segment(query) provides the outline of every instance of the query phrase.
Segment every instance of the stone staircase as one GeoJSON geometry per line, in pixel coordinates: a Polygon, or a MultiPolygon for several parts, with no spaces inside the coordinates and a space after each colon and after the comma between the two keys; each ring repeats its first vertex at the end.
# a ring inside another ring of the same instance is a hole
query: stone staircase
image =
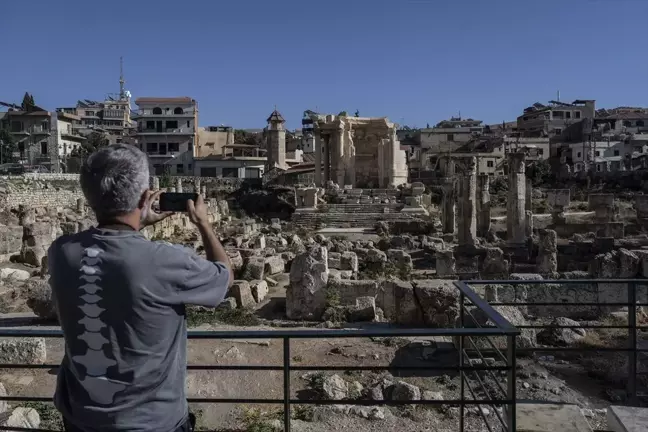
{"type": "Polygon", "coordinates": [[[409,214],[399,212],[403,208],[403,204],[321,204],[316,211],[296,211],[292,216],[292,221],[295,226],[314,229],[322,226],[340,228],[372,228],[378,221],[395,221],[412,219],[414,216],[409,214]]]}

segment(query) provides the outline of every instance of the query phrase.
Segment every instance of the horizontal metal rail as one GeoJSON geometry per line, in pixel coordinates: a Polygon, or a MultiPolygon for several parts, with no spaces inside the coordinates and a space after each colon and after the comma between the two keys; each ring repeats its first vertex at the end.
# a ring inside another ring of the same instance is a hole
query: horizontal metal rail
{"type": "MultiPolygon", "coordinates": [[[[238,404],[283,404],[284,431],[290,432],[291,405],[326,405],[339,404],[365,406],[455,405],[460,407],[460,431],[464,430],[465,409],[466,405],[506,407],[508,420],[504,420],[501,414],[495,410],[497,419],[503,426],[498,430],[515,431],[515,338],[521,333],[498,312],[467,285],[457,286],[461,300],[461,316],[464,312],[464,303],[470,304],[472,308],[480,309],[494,326],[469,328],[404,328],[357,330],[265,330],[243,331],[188,331],[188,339],[228,340],[263,339],[281,340],[283,345],[282,365],[188,365],[188,370],[216,371],[229,370],[252,371],[283,371],[283,398],[188,398],[188,402],[202,404],[215,403],[238,404]],[[366,371],[453,371],[459,373],[461,392],[457,399],[435,400],[386,400],[382,401],[366,400],[329,400],[318,398],[304,400],[291,397],[291,371],[339,371],[343,370],[366,371]],[[369,366],[298,366],[291,363],[291,340],[304,339],[318,339],[436,337],[440,336],[456,338],[460,340],[458,365],[433,367],[401,365],[369,366]],[[485,358],[476,345],[474,349],[464,349],[464,340],[491,337],[506,338],[507,344],[502,350],[495,348],[501,357],[497,364],[476,364],[470,359],[476,357],[485,358]],[[485,380],[494,378],[497,387],[502,388],[496,377],[495,371],[507,373],[508,393],[490,396],[485,380]],[[477,398],[473,387],[482,389],[483,398],[477,398]]],[[[60,329],[34,329],[0,328],[0,337],[27,337],[60,338],[64,335],[60,329]]],[[[52,364],[29,365],[14,363],[0,365],[0,369],[57,369],[60,365],[52,364]]],[[[52,402],[52,397],[3,396],[0,401],[15,402],[52,402]]],[[[488,430],[493,430],[483,412],[478,410],[488,430]]],[[[20,428],[0,427],[0,430],[25,430],[20,428]]],[[[39,428],[41,432],[50,432],[39,428]]]]}

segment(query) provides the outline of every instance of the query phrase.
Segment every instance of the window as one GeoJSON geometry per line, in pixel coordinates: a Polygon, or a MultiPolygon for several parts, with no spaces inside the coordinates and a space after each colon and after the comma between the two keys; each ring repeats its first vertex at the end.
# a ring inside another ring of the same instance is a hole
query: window
{"type": "Polygon", "coordinates": [[[86,116],[95,116],[95,112],[93,111],[86,111],[86,116]]]}
{"type": "Polygon", "coordinates": [[[575,111],[574,114],[576,119],[580,119],[581,117],[581,111],[575,111]]]}
{"type": "Polygon", "coordinates": [[[157,143],[147,143],[147,148],[146,146],[147,153],[154,153],[156,152],[158,147],[157,143]]]}
{"type": "Polygon", "coordinates": [[[556,119],[563,119],[564,117],[564,111],[553,111],[553,118],[556,119]]]}
{"type": "Polygon", "coordinates": [[[597,172],[601,172],[602,168],[603,167],[599,164],[597,164],[597,172]]]}
{"type": "Polygon", "coordinates": [[[188,171],[191,172],[192,170],[192,164],[188,164],[187,167],[188,167],[188,171]]]}
{"type": "Polygon", "coordinates": [[[566,111],[565,113],[565,117],[566,119],[570,119],[571,117],[571,113],[570,111],[566,111]]]}
{"type": "Polygon", "coordinates": [[[183,174],[184,172],[184,166],[182,164],[178,164],[177,166],[176,164],[176,173],[179,174],[183,174]]]}
{"type": "Polygon", "coordinates": [[[490,160],[488,161],[487,162],[487,167],[489,168],[493,168],[494,166],[494,162],[490,160]]]}
{"type": "Polygon", "coordinates": [[[644,125],[644,121],[642,120],[637,120],[636,122],[636,126],[639,127],[643,127],[644,125]]]}
{"type": "Polygon", "coordinates": [[[41,149],[41,155],[47,155],[48,153],[48,143],[46,142],[42,142],[40,143],[41,149]]]}
{"type": "Polygon", "coordinates": [[[208,168],[201,168],[200,172],[200,176],[203,177],[215,177],[217,176],[215,167],[211,168],[212,167],[208,168]]]}
{"type": "Polygon", "coordinates": [[[620,153],[619,150],[614,150],[614,156],[619,156],[620,153]]]}
{"type": "Polygon", "coordinates": [[[146,129],[155,129],[155,121],[147,121],[146,124],[146,129]]]}
{"type": "Polygon", "coordinates": [[[577,157],[580,158],[582,154],[580,153],[582,152],[577,152],[577,157]]]}
{"type": "Polygon", "coordinates": [[[162,155],[166,155],[167,153],[167,144],[165,143],[160,143],[159,145],[158,154],[162,155]]]}
{"type": "Polygon", "coordinates": [[[190,120],[187,120],[186,124],[189,129],[190,126],[190,120]]]}
{"type": "Polygon", "coordinates": [[[164,173],[164,165],[160,164],[154,164],[153,166],[155,173],[155,175],[163,175],[164,173]]]}
{"type": "Polygon", "coordinates": [[[595,156],[598,157],[600,156],[600,151],[595,151],[595,156]]]}
{"type": "Polygon", "coordinates": [[[22,132],[23,130],[23,123],[20,121],[12,121],[11,124],[11,132],[22,132]]]}
{"type": "Polygon", "coordinates": [[[454,134],[447,134],[447,141],[453,142],[454,140],[454,134]]]}
{"type": "Polygon", "coordinates": [[[162,112],[161,108],[157,107],[155,107],[154,109],[153,107],[152,113],[155,115],[161,115],[162,113],[162,112]]]}
{"type": "Polygon", "coordinates": [[[168,151],[172,153],[176,153],[179,152],[179,143],[168,143],[168,151]]]}
{"type": "Polygon", "coordinates": [[[562,134],[562,130],[561,128],[558,128],[554,129],[554,134],[556,135],[560,135],[562,134]]]}
{"type": "Polygon", "coordinates": [[[184,114],[184,110],[182,108],[178,107],[177,106],[174,110],[174,114],[179,115],[180,115],[184,114]]]}
{"type": "Polygon", "coordinates": [[[627,127],[631,127],[632,125],[632,123],[630,121],[626,120],[624,121],[623,122],[623,126],[627,127]]]}
{"type": "Polygon", "coordinates": [[[166,129],[177,129],[178,127],[178,122],[176,121],[166,121],[166,129]]]}
{"type": "Polygon", "coordinates": [[[538,149],[538,155],[542,156],[544,153],[544,149],[538,149]]]}
{"type": "Polygon", "coordinates": [[[260,178],[260,169],[258,168],[246,168],[245,171],[245,178],[256,178],[254,179],[260,178]]]}
{"type": "Polygon", "coordinates": [[[228,178],[238,178],[238,168],[223,168],[222,171],[222,176],[228,178]]]}

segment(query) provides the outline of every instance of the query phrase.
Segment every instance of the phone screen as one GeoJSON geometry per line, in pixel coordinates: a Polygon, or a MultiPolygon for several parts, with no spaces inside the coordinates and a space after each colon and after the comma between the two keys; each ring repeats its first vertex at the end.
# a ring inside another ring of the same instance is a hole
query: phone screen
{"type": "Polygon", "coordinates": [[[177,212],[187,212],[187,201],[190,200],[196,201],[199,195],[195,193],[175,193],[169,192],[160,194],[159,201],[160,211],[164,212],[168,211],[177,212]]]}

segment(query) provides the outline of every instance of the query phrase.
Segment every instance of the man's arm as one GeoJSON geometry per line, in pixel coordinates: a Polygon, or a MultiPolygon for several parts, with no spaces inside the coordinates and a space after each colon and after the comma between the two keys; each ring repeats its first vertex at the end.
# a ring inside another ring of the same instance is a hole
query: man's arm
{"type": "Polygon", "coordinates": [[[191,221],[196,225],[201,236],[205,251],[207,260],[213,262],[218,262],[224,265],[229,273],[228,288],[232,285],[233,279],[233,273],[230,259],[221,243],[214,232],[208,220],[207,208],[201,195],[199,195],[195,203],[190,199],[188,203],[188,214],[191,221]]]}

